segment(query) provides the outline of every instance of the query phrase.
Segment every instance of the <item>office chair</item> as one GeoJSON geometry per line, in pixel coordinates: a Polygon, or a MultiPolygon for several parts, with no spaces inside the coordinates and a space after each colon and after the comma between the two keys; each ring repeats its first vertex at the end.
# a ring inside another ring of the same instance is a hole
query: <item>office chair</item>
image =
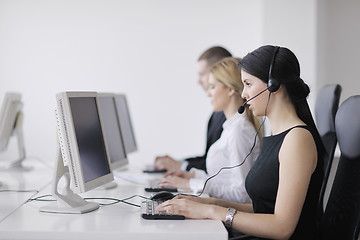
{"type": "Polygon", "coordinates": [[[341,154],[340,156],[339,163],[326,207],[320,223],[320,232],[322,239],[336,239],[357,240],[359,235],[360,223],[360,94],[349,98],[341,104],[337,112],[335,120],[335,125],[336,133],[341,154]]]}
{"type": "Polygon", "coordinates": [[[324,160],[324,177],[321,189],[318,206],[318,210],[319,218],[323,213],[324,208],[323,204],[326,187],[328,180],[333,160],[335,150],[337,143],[337,139],[335,131],[335,116],[338,109],[340,97],[342,89],[339,84],[329,84],[321,88],[316,99],[315,108],[315,114],[316,124],[323,143],[328,155],[326,157],[324,160]]]}

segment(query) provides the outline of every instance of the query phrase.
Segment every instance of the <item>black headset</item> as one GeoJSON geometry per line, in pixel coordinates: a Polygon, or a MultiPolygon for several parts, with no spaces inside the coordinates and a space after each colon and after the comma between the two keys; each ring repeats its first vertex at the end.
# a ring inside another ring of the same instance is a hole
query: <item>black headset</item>
{"type": "Polygon", "coordinates": [[[272,76],[272,69],[275,62],[275,58],[277,53],[280,48],[279,46],[275,46],[274,51],[269,69],[269,77],[267,85],[267,88],[257,94],[244,102],[238,109],[239,114],[242,114],[245,110],[245,105],[250,101],[258,96],[267,90],[271,93],[276,92],[280,87],[280,81],[276,79],[272,76]]]}
{"type": "Polygon", "coordinates": [[[280,87],[280,81],[276,79],[272,76],[272,69],[275,62],[276,55],[280,48],[279,46],[275,46],[273,55],[269,69],[269,75],[268,86],[268,90],[271,92],[276,92],[280,87]]]}

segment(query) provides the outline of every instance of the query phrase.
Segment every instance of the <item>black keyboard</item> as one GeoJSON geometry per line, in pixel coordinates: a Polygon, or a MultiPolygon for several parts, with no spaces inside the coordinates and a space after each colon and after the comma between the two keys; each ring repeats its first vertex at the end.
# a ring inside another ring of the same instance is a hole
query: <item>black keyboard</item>
{"type": "Polygon", "coordinates": [[[156,165],[147,165],[143,171],[145,173],[164,173],[168,170],[165,169],[161,170],[156,169],[155,166],[156,165]]]}
{"type": "Polygon", "coordinates": [[[148,192],[158,192],[163,191],[174,192],[178,192],[178,190],[177,188],[169,187],[163,187],[157,184],[157,182],[161,179],[150,179],[147,187],[145,187],[145,191],[148,192]]]}
{"type": "Polygon", "coordinates": [[[159,220],[159,219],[166,220],[183,220],[186,218],[182,215],[177,215],[169,214],[166,212],[160,212],[155,210],[155,209],[161,202],[156,201],[152,200],[146,200],[142,202],[141,207],[142,215],[141,215],[144,219],[159,220]]]}

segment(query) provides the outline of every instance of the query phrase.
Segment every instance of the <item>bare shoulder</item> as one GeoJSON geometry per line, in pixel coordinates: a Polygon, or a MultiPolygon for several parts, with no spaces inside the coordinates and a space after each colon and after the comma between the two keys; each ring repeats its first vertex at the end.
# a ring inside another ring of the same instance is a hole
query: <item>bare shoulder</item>
{"type": "Polygon", "coordinates": [[[315,146],[315,142],[313,136],[309,130],[301,127],[297,127],[290,130],[290,131],[286,136],[284,140],[285,143],[293,143],[299,146],[307,146],[305,145],[311,146],[311,145],[315,146]]]}
{"type": "Polygon", "coordinates": [[[299,127],[291,130],[286,136],[280,150],[279,157],[279,161],[282,161],[282,159],[286,159],[286,161],[295,161],[302,164],[306,163],[312,166],[316,166],[317,158],[317,150],[316,146],[315,141],[310,131],[304,128],[299,128],[299,127]]]}

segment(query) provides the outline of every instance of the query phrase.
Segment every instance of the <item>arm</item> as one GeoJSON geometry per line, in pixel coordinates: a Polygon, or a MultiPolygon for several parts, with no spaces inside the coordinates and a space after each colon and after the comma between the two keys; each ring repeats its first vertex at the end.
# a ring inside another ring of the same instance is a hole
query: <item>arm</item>
{"type": "Polygon", "coordinates": [[[224,221],[227,210],[230,207],[235,208],[239,211],[246,212],[253,212],[252,204],[240,204],[226,201],[221,199],[211,198],[205,198],[193,196],[185,195],[178,195],[173,199],[165,202],[158,206],[157,209],[159,211],[167,211],[173,214],[179,214],[184,215],[188,218],[199,219],[210,219],[208,218],[218,219],[213,215],[218,214],[221,218],[221,214],[224,213],[224,219],[220,219],[224,221]]]}
{"type": "Polygon", "coordinates": [[[156,169],[162,170],[164,169],[168,170],[172,170],[177,171],[175,170],[180,170],[183,162],[182,161],[178,161],[167,155],[163,156],[160,156],[156,157],[155,161],[155,165],[156,169]]]}
{"type": "Polygon", "coordinates": [[[167,187],[175,187],[175,188],[188,190],[190,189],[195,192],[196,192],[202,189],[204,184],[204,180],[201,178],[207,178],[207,174],[203,171],[198,169],[193,169],[189,172],[185,171],[178,171],[168,172],[165,174],[163,179],[159,181],[160,186],[167,187]],[[193,178],[195,177],[196,179],[193,178]]]}
{"type": "MultiPolygon", "coordinates": [[[[225,138],[226,142],[223,149],[220,149],[220,152],[225,152],[226,154],[221,153],[221,160],[219,155],[214,155],[215,159],[209,159],[209,161],[214,162],[213,166],[209,166],[209,170],[212,167],[216,171],[222,167],[227,166],[236,166],[235,168],[227,169],[223,169],[215,178],[208,181],[207,186],[210,195],[220,198],[240,203],[250,203],[251,201],[249,196],[245,188],[245,180],[247,175],[259,154],[260,150],[260,145],[259,140],[257,137],[256,145],[250,155],[247,157],[251,150],[253,144],[255,133],[256,135],[254,128],[248,123],[239,125],[232,133],[225,138]]],[[[207,158],[211,158],[210,154],[207,158]]]]}
{"type": "Polygon", "coordinates": [[[188,165],[186,169],[188,171],[191,169],[195,168],[206,171],[207,173],[206,164],[206,160],[208,151],[212,144],[217,141],[220,137],[223,130],[222,125],[226,119],[224,113],[222,112],[213,112],[209,120],[207,130],[207,139],[205,152],[203,156],[185,159],[188,163],[188,165]]]}
{"type": "Polygon", "coordinates": [[[205,155],[203,156],[201,156],[189,158],[185,159],[186,163],[187,161],[186,171],[190,171],[189,170],[194,168],[204,170],[206,169],[206,164],[205,159],[206,159],[205,155]]]}

